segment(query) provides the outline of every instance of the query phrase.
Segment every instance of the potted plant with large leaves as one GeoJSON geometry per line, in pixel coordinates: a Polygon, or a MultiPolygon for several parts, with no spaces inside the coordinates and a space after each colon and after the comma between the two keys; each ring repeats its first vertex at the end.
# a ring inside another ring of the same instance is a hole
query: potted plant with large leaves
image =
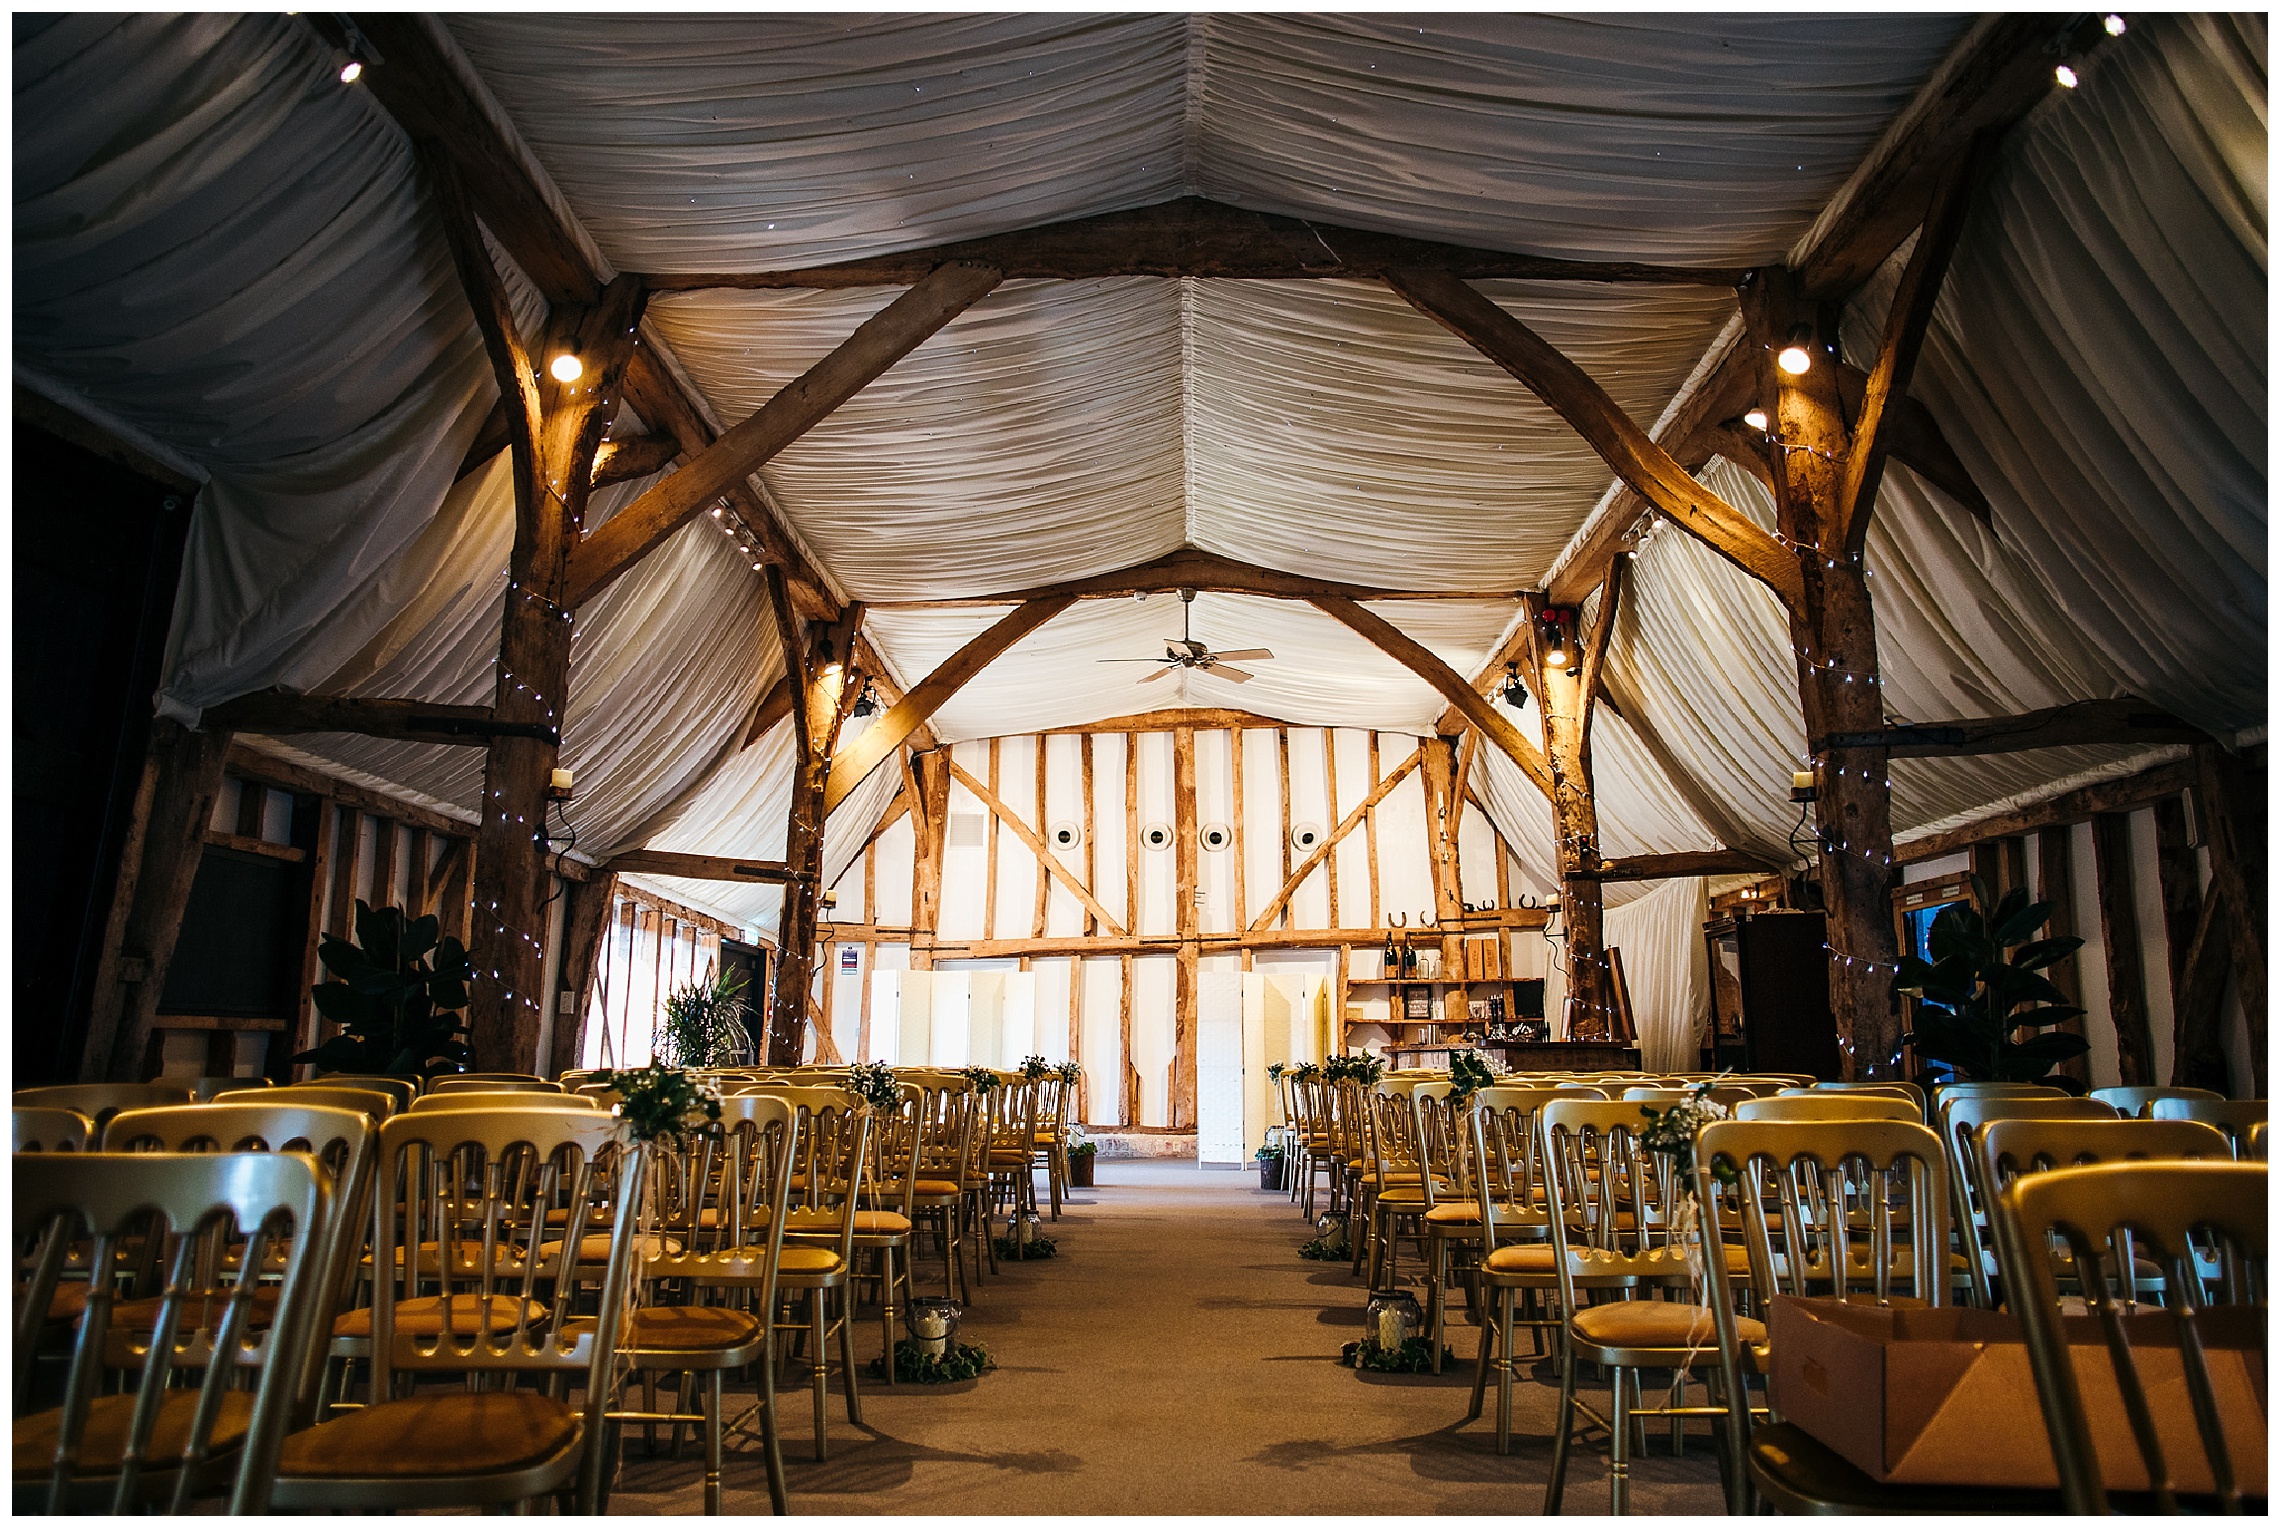
{"type": "Polygon", "coordinates": [[[1991,899],[1983,882],[1973,878],[1974,899],[1952,903],[1937,915],[1928,932],[1929,962],[1912,954],[1902,957],[1895,987],[1918,997],[1913,1030],[1903,1037],[1921,1059],[1952,1067],[1959,1080],[2039,1083],[2079,1091],[2077,1082],[2052,1074],[2057,1065],[2087,1052],[2089,1043],[2079,1034],[2051,1031],[2015,1038],[2021,1031],[2042,1030],[2084,1014],[2042,972],[2081,947],[2084,940],[2071,936],[2031,939],[2051,915],[2051,903],[2030,901],[2023,887],[2009,892],[1984,916],[1979,909],[1991,899]]]}
{"type": "Polygon", "coordinates": [[[313,997],[320,1015],[341,1027],[339,1033],[291,1060],[314,1065],[320,1072],[427,1077],[462,1070],[472,1055],[463,1038],[470,1032],[457,1015],[467,1006],[472,967],[466,950],[457,938],[440,934],[436,915],[407,919],[400,907],[371,908],[360,899],[355,905],[354,942],[327,934],[319,943],[319,960],[335,979],[315,986],[313,997]]]}
{"type": "Polygon", "coordinates": [[[688,982],[672,992],[663,1003],[654,1052],[669,1064],[684,1067],[716,1067],[733,1065],[746,1059],[753,1048],[746,1021],[745,978],[740,971],[725,967],[705,980],[688,982]]]}

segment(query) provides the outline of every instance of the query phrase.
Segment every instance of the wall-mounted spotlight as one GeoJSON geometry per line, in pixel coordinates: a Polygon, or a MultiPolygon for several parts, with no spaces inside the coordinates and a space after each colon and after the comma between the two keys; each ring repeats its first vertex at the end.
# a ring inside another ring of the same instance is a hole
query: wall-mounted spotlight
{"type": "Polygon", "coordinates": [[[1575,611],[1567,607],[1547,607],[1539,617],[1545,664],[1547,668],[1567,669],[1572,675],[1580,668],[1580,655],[1574,637],[1575,611]]]}
{"type": "Polygon", "coordinates": [[[881,706],[871,681],[867,678],[859,695],[853,704],[851,714],[856,717],[868,717],[877,713],[881,706]]]}
{"type": "Polygon", "coordinates": [[[1811,325],[1799,324],[1792,329],[1787,344],[1777,355],[1777,363],[1783,372],[1792,376],[1801,376],[1810,370],[1812,363],[1810,347],[1813,340],[1811,325]]]}
{"type": "Polygon", "coordinates": [[[1516,661],[1508,661],[1501,695],[1506,704],[1516,711],[1524,709],[1529,702],[1529,694],[1518,673],[1516,661]]]}
{"type": "Polygon", "coordinates": [[[1743,415],[1743,422],[1752,429],[1762,433],[1768,430],[1770,422],[1769,414],[1762,407],[1754,406],[1743,415]]]}
{"type": "Polygon", "coordinates": [[[550,363],[549,371],[557,381],[567,384],[577,382],[583,373],[582,359],[574,349],[556,355],[550,363]]]}

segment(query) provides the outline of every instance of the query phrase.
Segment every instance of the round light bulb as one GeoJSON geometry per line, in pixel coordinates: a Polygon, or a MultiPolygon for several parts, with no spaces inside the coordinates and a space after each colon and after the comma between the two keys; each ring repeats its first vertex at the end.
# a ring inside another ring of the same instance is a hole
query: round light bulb
{"type": "Polygon", "coordinates": [[[1751,408],[1743,417],[1746,424],[1753,429],[1763,432],[1769,427],[1769,415],[1761,408],[1751,408]]]}
{"type": "Polygon", "coordinates": [[[351,58],[339,71],[339,79],[344,84],[355,84],[364,70],[361,61],[351,58]]]}
{"type": "Polygon", "coordinates": [[[1793,376],[1802,375],[1809,371],[1812,363],[1810,354],[1806,347],[1800,344],[1790,344],[1777,355],[1777,363],[1783,372],[1793,376]]]}
{"type": "Polygon", "coordinates": [[[566,352],[555,357],[550,366],[550,372],[555,379],[564,383],[576,382],[582,375],[583,369],[582,363],[576,354],[566,352]]]}
{"type": "Polygon", "coordinates": [[[2076,87],[2079,82],[2076,72],[2069,66],[2061,64],[2054,71],[2056,82],[2061,87],[2071,89],[2076,87]]]}
{"type": "Polygon", "coordinates": [[[2124,18],[2119,14],[2110,13],[2103,17],[2103,28],[2109,36],[2118,37],[2124,35],[2127,29],[2127,24],[2124,18]]]}

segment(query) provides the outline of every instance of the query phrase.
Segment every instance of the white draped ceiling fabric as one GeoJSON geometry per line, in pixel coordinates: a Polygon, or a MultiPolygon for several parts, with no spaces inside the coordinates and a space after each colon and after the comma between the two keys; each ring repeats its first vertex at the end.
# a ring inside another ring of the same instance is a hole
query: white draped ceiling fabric
{"type": "MultiPolygon", "coordinates": [[[[543,15],[454,14],[447,30],[598,250],[619,271],[753,271],[882,254],[1187,196],[1417,237],[1575,258],[1738,266],[1782,258],[1967,25],[1961,16],[543,15]]],[[[490,696],[513,510],[503,461],[452,484],[492,397],[491,377],[405,137],[302,22],[283,15],[15,17],[16,370],[20,380],[147,435],[205,471],[160,702],[177,715],[268,685],[479,703],[490,696]]],[[[2009,136],[1949,275],[1915,386],[1994,505],[1989,528],[1898,467],[1888,473],[1869,547],[1889,711],[1928,720],[2135,693],[2230,738],[2265,727],[2266,19],[2145,14],[2009,136]]],[[[833,583],[867,603],[970,597],[1116,569],[1187,545],[1299,573],[1388,587],[1504,593],[1537,585],[1609,488],[1606,467],[1519,385],[1375,283],[1124,280],[1005,284],[765,467],[760,483],[833,583]]],[[[787,729],[739,750],[750,706],[783,669],[757,574],[704,523],[685,530],[579,614],[565,735],[581,854],[651,846],[746,856],[781,852],[792,761],[787,729]]],[[[1786,774],[1805,746],[1785,625],[1769,593],[1668,526],[1643,548],[1617,629],[1595,749],[1607,854],[1737,845],[1787,852],[1786,774]]],[[[1429,731],[1442,697],[1310,607],[1207,593],[1191,612],[1206,641],[1275,651],[1246,687],[1199,675],[1140,687],[1138,665],[1180,619],[1170,599],[1080,604],[1013,648],[935,718],[946,739],[1070,726],[1155,705],[1235,705],[1296,723],[1429,731]]],[[[1725,290],[1487,282],[1481,289],[1573,356],[1643,425],[1660,415],[1735,309],[1725,290]]],[[[648,318],[723,423],[742,418],[894,295],[858,290],[661,293],[648,318]]],[[[2134,759],[2091,749],[1892,766],[1902,834],[2134,759]]],[[[323,736],[295,741],[320,760],[475,815],[478,753],[323,736]]],[[[1463,673],[1482,667],[1518,608],[1499,598],[1375,607],[1463,673]]],[[[907,685],[1002,612],[876,609],[867,630],[907,685]]],[[[1484,748],[1483,800],[1535,873],[1550,866],[1549,810],[1513,767],[1484,748]]],[[[832,818],[828,862],[846,865],[897,789],[883,770],[832,818]]],[[[672,880],[665,895],[768,927],[774,890],[672,880]]],[[[1872,347],[1894,270],[1852,303],[1847,350],[1872,347]]],[[[1638,906],[1639,939],[1695,916],[1699,887],[1638,906]]],[[[1705,480],[1769,524],[1771,504],[1747,475],[1715,462],[1705,480]]],[[[1683,1007],[1700,980],[1673,969],[1643,984],[1683,1007]]]]}

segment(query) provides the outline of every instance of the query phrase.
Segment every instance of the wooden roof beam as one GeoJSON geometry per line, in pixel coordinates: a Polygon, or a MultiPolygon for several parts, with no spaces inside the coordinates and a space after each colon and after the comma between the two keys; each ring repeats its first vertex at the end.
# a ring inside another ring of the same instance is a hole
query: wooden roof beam
{"type": "Polygon", "coordinates": [[[695,879],[767,884],[787,884],[794,876],[783,861],[761,860],[741,860],[730,857],[642,849],[629,851],[612,857],[600,867],[605,873],[661,875],[695,879]]]}
{"type": "Polygon", "coordinates": [[[1512,375],[1583,436],[1623,481],[1659,510],[1745,571],[1766,584],[1792,608],[1802,600],[1802,582],[1795,558],[1746,516],[1695,480],[1686,468],[1646,434],[1589,376],[1522,322],[1447,272],[1395,269],[1384,278],[1395,291],[1512,375]]]}
{"type": "Polygon", "coordinates": [[[490,706],[447,705],[407,699],[298,694],[275,689],[244,694],[202,710],[200,726],[275,736],[315,733],[338,733],[451,745],[485,746],[495,737],[516,735],[558,745],[557,730],[542,723],[497,721],[490,706]]]}
{"type": "Polygon", "coordinates": [[[1074,602],[1073,597],[1063,596],[1027,601],[961,647],[867,729],[835,754],[825,792],[825,812],[832,810],[923,723],[996,657],[1074,602]]]}
{"type": "Polygon", "coordinates": [[[2123,777],[2103,780],[2022,807],[2004,810],[1944,831],[1922,835],[1895,845],[1895,859],[1902,864],[1921,863],[1991,840],[2070,825],[2105,813],[2130,811],[2184,791],[2198,782],[2195,761],[2184,759],[2123,777]]]}
{"type": "Polygon", "coordinates": [[[848,339],[692,459],[585,537],[575,552],[563,604],[571,609],[581,605],[769,460],[1001,282],[1002,273],[984,264],[942,265],[859,326],[848,339]]]}
{"type": "Polygon", "coordinates": [[[1691,851],[1635,856],[1605,860],[1566,871],[1564,879],[1571,881],[1635,881],[1726,874],[1776,873],[1784,867],[1753,851],[1722,849],[1710,851],[1691,851]]]}
{"type": "Polygon", "coordinates": [[[1452,245],[1256,212],[1196,196],[890,255],[789,270],[736,273],[649,274],[642,277],[651,290],[853,288],[912,284],[946,262],[980,262],[999,268],[1010,279],[1090,279],[1130,276],[1287,280],[1374,278],[1395,267],[1444,270],[1462,279],[1512,279],[1732,286],[1747,274],[1742,268],[1693,268],[1622,262],[1587,262],[1452,245]]]}
{"type": "Polygon", "coordinates": [[[1896,725],[1865,733],[1835,733],[1813,740],[1809,750],[1817,755],[1831,748],[1870,747],[1883,749],[1891,757],[1959,757],[2024,751],[2057,746],[2201,744],[2212,742],[2206,733],[2150,703],[2128,698],[2079,701],[2019,715],[1896,725]]]}

